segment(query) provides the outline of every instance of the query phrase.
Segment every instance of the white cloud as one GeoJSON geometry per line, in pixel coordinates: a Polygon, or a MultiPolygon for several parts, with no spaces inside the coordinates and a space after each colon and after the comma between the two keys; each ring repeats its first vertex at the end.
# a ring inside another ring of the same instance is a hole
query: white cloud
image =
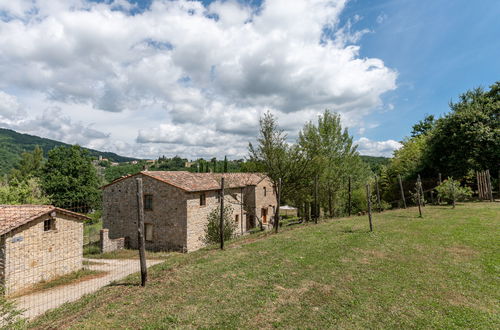
{"type": "Polygon", "coordinates": [[[365,137],[363,137],[353,143],[358,144],[358,150],[362,155],[377,156],[392,157],[393,151],[398,149],[402,147],[402,144],[394,140],[378,141],[374,141],[369,139],[365,137]]]}
{"type": "MultiPolygon", "coordinates": [[[[25,107],[32,119],[42,120],[46,108],[59,106],[61,116],[78,116],[85,134],[76,134],[69,129],[63,130],[57,137],[67,142],[92,143],[96,145],[105,139],[104,147],[152,157],[166,148],[166,153],[194,156],[211,153],[220,156],[231,150],[236,155],[244,155],[249,137],[255,135],[259,116],[265,109],[276,113],[286,130],[295,131],[325,108],[340,112],[348,126],[363,126],[363,117],[382,105],[381,94],[396,88],[397,73],[384,65],[381,59],[360,57],[358,42],[367,31],[356,31],[354,25],[362,17],[355,17],[344,26],[339,26],[339,17],[345,5],[345,0],[282,0],[264,1],[259,9],[234,0],[214,1],[207,8],[197,1],[154,1],[149,9],[132,16],[127,12],[135,7],[124,0],[101,3],[72,0],[67,1],[43,0],[4,2],[0,1],[0,90],[14,89],[21,92],[13,95],[21,105],[30,104],[30,94],[44,95],[43,106],[36,109],[25,107]],[[99,121],[74,112],[76,106],[94,116],[95,109],[106,119],[109,112],[116,113],[122,124],[119,135],[125,130],[128,134],[125,142],[115,143],[113,122],[108,123],[111,137],[97,139],[89,137],[89,123],[99,121]]],[[[37,134],[48,134],[42,127],[37,134]]]]}

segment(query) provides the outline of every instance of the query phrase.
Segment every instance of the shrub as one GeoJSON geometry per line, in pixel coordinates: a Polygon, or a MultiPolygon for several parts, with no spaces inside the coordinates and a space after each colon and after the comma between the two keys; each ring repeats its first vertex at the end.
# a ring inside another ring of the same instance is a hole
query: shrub
{"type": "Polygon", "coordinates": [[[0,289],[0,326],[3,330],[3,328],[13,328],[21,325],[23,321],[21,317],[22,312],[17,309],[12,301],[7,300],[4,293],[5,291],[2,286],[0,289]]]}
{"type": "Polygon", "coordinates": [[[468,187],[464,187],[460,186],[460,182],[449,178],[443,181],[436,189],[437,193],[441,200],[445,201],[450,205],[453,201],[453,197],[455,197],[455,201],[461,201],[465,200],[471,196],[472,196],[472,190],[468,187]]]}
{"type": "MultiPolygon", "coordinates": [[[[207,244],[216,243],[220,241],[220,206],[210,212],[208,216],[208,223],[205,229],[205,235],[204,240],[207,244]]],[[[224,240],[228,240],[232,238],[236,229],[236,225],[231,217],[232,213],[232,208],[229,204],[224,207],[224,227],[223,234],[224,240]]]]}

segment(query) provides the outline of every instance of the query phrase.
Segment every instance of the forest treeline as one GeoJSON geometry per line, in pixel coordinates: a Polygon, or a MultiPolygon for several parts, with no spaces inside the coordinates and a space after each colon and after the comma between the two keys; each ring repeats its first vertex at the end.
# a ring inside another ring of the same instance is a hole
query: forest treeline
{"type": "Polygon", "coordinates": [[[450,103],[450,111],[438,118],[430,115],[413,125],[411,135],[403,139],[401,148],[395,151],[392,159],[360,156],[348,130],[342,127],[339,114],[326,110],[316,121],[306,123],[298,133],[298,137],[292,144],[272,113],[267,113],[261,118],[256,145],[250,144],[248,158],[237,160],[200,159],[192,161],[179,157],[168,158],[163,156],[154,161],[138,160],[117,164],[105,159],[98,161],[91,151],[78,146],[60,145],[46,152],[39,145],[31,152],[23,152],[14,169],[0,180],[0,204],[41,203],[51,203],[63,207],[79,204],[82,211],[100,208],[100,186],[124,175],[135,173],[141,170],[186,170],[196,172],[266,172],[276,185],[281,181],[282,203],[297,206],[304,216],[318,216],[321,208],[329,216],[341,216],[347,213],[349,185],[351,192],[351,208],[353,213],[367,209],[364,186],[377,176],[384,201],[392,201],[398,198],[397,181],[399,175],[405,180],[413,180],[420,174],[423,178],[436,177],[438,173],[464,181],[474,181],[475,171],[489,169],[494,176],[499,171],[500,155],[500,81],[486,90],[479,88],[470,90],[459,96],[458,101],[450,103]]]}

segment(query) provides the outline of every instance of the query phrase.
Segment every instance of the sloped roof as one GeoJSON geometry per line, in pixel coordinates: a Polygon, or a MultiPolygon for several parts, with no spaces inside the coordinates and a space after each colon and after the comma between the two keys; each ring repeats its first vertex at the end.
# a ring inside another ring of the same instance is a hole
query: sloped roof
{"type": "Polygon", "coordinates": [[[82,220],[89,218],[81,214],[63,209],[50,205],[0,205],[0,235],[5,234],[25,224],[37,219],[42,216],[55,211],[62,214],[82,220]]]}
{"type": "Polygon", "coordinates": [[[125,179],[141,174],[153,178],[189,192],[216,190],[220,188],[220,181],[223,176],[225,179],[225,188],[237,188],[252,185],[256,185],[266,177],[264,174],[258,173],[195,173],[184,171],[143,171],[135,174],[120,178],[105,186],[103,188],[107,187],[125,179]]]}

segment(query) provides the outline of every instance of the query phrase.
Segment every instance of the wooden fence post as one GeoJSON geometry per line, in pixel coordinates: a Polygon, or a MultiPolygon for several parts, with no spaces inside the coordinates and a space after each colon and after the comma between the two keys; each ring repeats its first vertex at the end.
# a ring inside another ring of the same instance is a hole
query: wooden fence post
{"type": "MultiPolygon", "coordinates": [[[[438,185],[441,185],[442,183],[442,177],[441,173],[438,173],[438,185]]],[[[441,203],[441,199],[439,195],[439,193],[437,199],[437,204],[440,205],[441,203]]]]}
{"type": "Polygon", "coordinates": [[[375,176],[376,182],[376,191],[378,207],[378,211],[381,212],[382,212],[382,209],[380,195],[379,189],[378,176],[375,176]]]}
{"type": "Polygon", "coordinates": [[[369,220],[370,232],[374,231],[373,230],[372,220],[371,207],[371,199],[370,186],[371,185],[367,184],[366,185],[367,200],[368,206],[368,216],[369,220]]]}
{"type": "Polygon", "coordinates": [[[407,208],[405,198],[403,186],[401,177],[402,176],[398,175],[398,179],[401,193],[401,197],[403,202],[403,207],[406,209],[407,208]]]}
{"type": "Polygon", "coordinates": [[[420,193],[422,200],[422,206],[425,207],[425,202],[424,193],[422,185],[422,183],[421,179],[420,174],[418,174],[418,178],[420,193]]]}
{"type": "Polygon", "coordinates": [[[221,180],[221,187],[220,206],[220,221],[219,225],[220,237],[220,249],[223,250],[224,248],[224,198],[225,191],[224,193],[224,177],[222,177],[221,180]]]}
{"type": "Polygon", "coordinates": [[[488,188],[488,190],[490,202],[494,202],[493,194],[492,189],[491,179],[489,169],[487,169],[486,172],[486,176],[488,188]]]}
{"type": "Polygon", "coordinates": [[[318,218],[320,213],[318,199],[318,175],[316,175],[314,183],[314,205],[315,203],[314,210],[314,221],[316,225],[318,222],[318,218]]]}
{"type": "Polygon", "coordinates": [[[421,202],[421,193],[420,195],[421,189],[421,184],[420,177],[419,175],[419,179],[416,184],[416,188],[418,203],[419,216],[420,218],[422,217],[421,202]]]}
{"type": "Polygon", "coordinates": [[[348,213],[349,217],[351,216],[351,212],[352,210],[351,205],[352,207],[351,200],[351,176],[349,176],[348,181],[348,213]]]}
{"type": "Polygon", "coordinates": [[[455,208],[455,187],[454,187],[455,185],[453,179],[451,183],[452,185],[452,206],[453,204],[452,208],[455,208]]]}
{"type": "Polygon", "coordinates": [[[136,178],[137,188],[137,196],[138,218],[138,244],[140,260],[141,276],[141,286],[145,287],[147,280],[147,269],[145,251],[144,223],[144,212],[143,195],[143,191],[142,178],[136,178]]]}
{"type": "Polygon", "coordinates": [[[275,233],[278,233],[278,230],[280,222],[280,210],[281,188],[282,182],[280,177],[278,180],[278,185],[276,193],[277,193],[277,204],[275,216],[275,233]]]}

